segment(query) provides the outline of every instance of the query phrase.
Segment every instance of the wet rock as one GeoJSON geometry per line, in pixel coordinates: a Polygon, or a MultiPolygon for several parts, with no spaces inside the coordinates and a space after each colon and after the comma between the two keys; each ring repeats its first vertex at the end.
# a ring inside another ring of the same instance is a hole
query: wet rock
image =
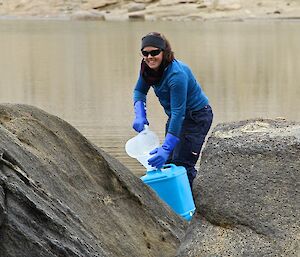
{"type": "Polygon", "coordinates": [[[130,20],[145,20],[145,15],[143,14],[129,14],[128,17],[130,20]]]}
{"type": "Polygon", "coordinates": [[[180,247],[177,256],[183,257],[206,256],[272,256],[295,257],[300,255],[300,175],[300,123],[295,123],[282,120],[274,120],[258,119],[218,125],[214,130],[204,150],[199,171],[194,190],[197,212],[189,227],[184,241],[180,247]]]}
{"type": "Polygon", "coordinates": [[[74,128],[64,121],[32,106],[3,104],[0,107],[0,249],[1,257],[64,256],[68,257],[89,256],[105,256],[114,257],[129,256],[133,257],[150,256],[174,256],[186,228],[186,223],[157,198],[155,194],[118,161],[95,146],[74,128]]]}
{"type": "Polygon", "coordinates": [[[160,5],[168,5],[183,4],[189,4],[196,3],[199,1],[197,0],[160,0],[160,5]]]}
{"type": "Polygon", "coordinates": [[[280,10],[276,10],[275,9],[274,14],[281,14],[283,12],[280,10]]]}

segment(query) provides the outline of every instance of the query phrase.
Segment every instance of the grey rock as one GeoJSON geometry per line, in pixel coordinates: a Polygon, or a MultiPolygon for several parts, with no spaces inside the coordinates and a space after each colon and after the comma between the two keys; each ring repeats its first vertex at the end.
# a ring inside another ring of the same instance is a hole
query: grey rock
{"type": "Polygon", "coordinates": [[[300,256],[300,131],[300,124],[283,120],[258,119],[224,124],[216,126],[204,149],[199,170],[198,176],[195,182],[194,192],[197,211],[187,231],[186,236],[177,253],[179,257],[210,256],[270,256],[293,257],[300,256]]]}
{"type": "Polygon", "coordinates": [[[0,228],[2,224],[6,214],[5,203],[5,195],[4,190],[1,184],[0,187],[0,228]]]}
{"type": "Polygon", "coordinates": [[[66,122],[35,107],[24,105],[1,104],[0,109],[0,252],[1,257],[31,257],[35,256],[44,257],[64,256],[68,257],[111,256],[119,257],[124,256],[138,257],[145,256],[174,256],[187,225],[185,221],[175,214],[145,185],[118,161],[95,146],[73,127],[66,122]]]}
{"type": "Polygon", "coordinates": [[[143,3],[132,3],[128,5],[128,12],[134,12],[141,11],[146,9],[146,5],[143,3]]]}

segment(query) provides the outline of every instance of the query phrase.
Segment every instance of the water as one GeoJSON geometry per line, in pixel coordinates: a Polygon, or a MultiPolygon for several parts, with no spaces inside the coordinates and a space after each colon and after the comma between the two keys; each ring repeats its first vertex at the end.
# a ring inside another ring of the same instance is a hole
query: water
{"type": "MultiPolygon", "coordinates": [[[[151,31],[160,31],[169,38],[177,58],[189,64],[209,97],[215,114],[214,126],[218,123],[260,117],[271,118],[284,117],[290,120],[300,121],[300,71],[300,22],[294,21],[205,22],[101,22],[0,20],[0,102],[21,103],[34,105],[69,122],[94,143],[118,159],[139,176],[144,175],[144,168],[135,160],[127,156],[124,149],[125,142],[136,134],[131,128],[133,116],[132,93],[138,74],[141,57],[139,52],[141,36],[151,31]]],[[[149,92],[148,115],[151,129],[157,133],[162,141],[166,117],[153,92],[149,92]]]]}

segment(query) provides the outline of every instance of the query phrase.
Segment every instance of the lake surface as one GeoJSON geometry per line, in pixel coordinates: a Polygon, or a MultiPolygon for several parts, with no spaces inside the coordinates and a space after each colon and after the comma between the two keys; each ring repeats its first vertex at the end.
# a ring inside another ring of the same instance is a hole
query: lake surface
{"type": "MultiPolygon", "coordinates": [[[[23,103],[36,106],[67,121],[94,143],[118,159],[138,176],[143,175],[144,171],[137,161],[127,156],[124,149],[125,142],[136,134],[131,127],[133,116],[132,91],[137,78],[141,59],[139,51],[141,37],[151,31],[161,31],[170,41],[176,57],[190,66],[209,98],[214,111],[214,127],[217,123],[260,117],[269,118],[284,117],[290,120],[300,121],[300,22],[292,21],[206,22],[100,22],[0,20],[0,103],[23,103]]],[[[148,98],[148,115],[151,129],[155,131],[162,141],[166,117],[152,90],[148,98]]]]}

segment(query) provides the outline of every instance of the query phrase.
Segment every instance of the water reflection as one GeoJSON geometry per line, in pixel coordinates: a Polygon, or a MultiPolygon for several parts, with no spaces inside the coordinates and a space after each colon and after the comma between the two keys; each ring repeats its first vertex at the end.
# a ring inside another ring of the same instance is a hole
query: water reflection
{"type": "MultiPolygon", "coordinates": [[[[274,118],[279,116],[300,121],[299,103],[300,95],[299,81],[300,53],[300,23],[295,21],[275,22],[213,22],[207,23],[189,22],[102,22],[31,21],[0,21],[0,47],[1,51],[0,66],[0,98],[0,102],[26,103],[37,106],[66,120],[76,127],[90,140],[120,160],[136,174],[141,175],[144,171],[135,161],[126,156],[124,148],[125,141],[136,134],[131,130],[132,114],[132,90],[138,74],[140,60],[139,49],[141,36],[150,31],[160,31],[169,38],[178,58],[189,64],[209,97],[215,113],[214,125],[220,122],[238,120],[256,117],[274,118]]],[[[166,118],[154,94],[150,91],[148,109],[151,128],[163,139],[164,125],[166,118]]]]}

